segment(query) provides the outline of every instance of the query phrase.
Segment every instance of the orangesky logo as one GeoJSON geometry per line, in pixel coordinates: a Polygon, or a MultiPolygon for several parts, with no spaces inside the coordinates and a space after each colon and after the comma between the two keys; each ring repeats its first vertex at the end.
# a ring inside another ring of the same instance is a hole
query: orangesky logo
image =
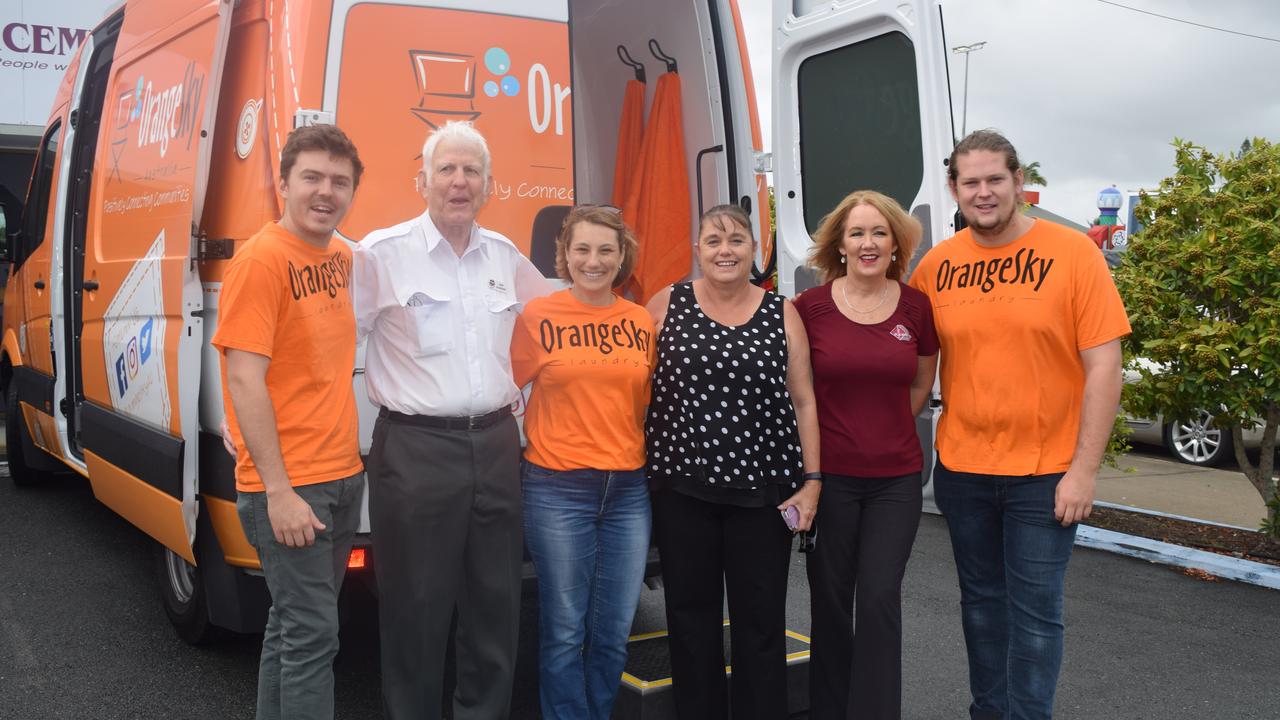
{"type": "Polygon", "coordinates": [[[136,144],[139,148],[158,145],[160,156],[165,157],[170,143],[185,137],[188,150],[195,132],[204,93],[205,75],[196,76],[195,61],[187,63],[183,78],[180,82],[166,87],[157,87],[143,76],[139,76],[135,88],[123,96],[121,105],[128,103],[128,126],[137,123],[136,144]]]}

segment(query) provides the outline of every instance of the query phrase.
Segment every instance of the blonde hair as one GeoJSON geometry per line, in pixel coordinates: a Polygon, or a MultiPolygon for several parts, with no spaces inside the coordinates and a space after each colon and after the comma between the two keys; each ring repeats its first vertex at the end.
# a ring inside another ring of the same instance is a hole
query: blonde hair
{"type": "Polygon", "coordinates": [[[889,279],[899,280],[906,276],[910,261],[921,239],[922,227],[918,220],[910,215],[893,199],[879,192],[868,190],[861,190],[850,193],[830,212],[825,216],[813,237],[814,243],[809,256],[808,265],[816,270],[824,283],[847,274],[847,265],[841,262],[845,223],[849,214],[856,206],[867,205],[879,211],[887,220],[892,237],[896,245],[896,259],[892,261],[886,274],[889,279]]]}
{"type": "Polygon", "coordinates": [[[572,240],[573,229],[579,224],[588,223],[605,227],[615,232],[618,240],[621,257],[621,262],[618,273],[613,282],[615,288],[621,286],[630,276],[637,258],[639,247],[635,234],[622,219],[620,210],[614,207],[601,205],[584,205],[574,207],[566,217],[556,241],[556,254],[555,265],[557,276],[565,280],[571,280],[567,265],[568,247],[572,240]]]}

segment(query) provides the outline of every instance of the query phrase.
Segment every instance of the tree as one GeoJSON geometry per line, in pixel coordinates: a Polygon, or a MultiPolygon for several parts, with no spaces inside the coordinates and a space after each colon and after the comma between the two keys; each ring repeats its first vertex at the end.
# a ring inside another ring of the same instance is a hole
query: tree
{"type": "Polygon", "coordinates": [[[1024,177],[1024,185],[1047,186],[1047,181],[1040,172],[1040,164],[1038,160],[1021,166],[1024,177]]]}
{"type": "Polygon", "coordinates": [[[1145,228],[1129,240],[1128,255],[1114,275],[1126,305],[1134,333],[1125,342],[1127,365],[1141,374],[1140,381],[1125,388],[1126,409],[1144,416],[1191,417],[1199,407],[1211,412],[1220,428],[1230,428],[1237,462],[1269,507],[1262,531],[1280,538],[1280,489],[1274,476],[1275,444],[1280,418],[1280,146],[1256,137],[1236,155],[1217,155],[1187,141],[1174,140],[1176,174],[1162,181],[1157,194],[1143,194],[1136,211],[1145,228]],[[1243,449],[1241,428],[1264,425],[1260,461],[1254,466],[1243,449]],[[1134,362],[1140,357],[1150,360],[1154,367],[1134,362]]]}

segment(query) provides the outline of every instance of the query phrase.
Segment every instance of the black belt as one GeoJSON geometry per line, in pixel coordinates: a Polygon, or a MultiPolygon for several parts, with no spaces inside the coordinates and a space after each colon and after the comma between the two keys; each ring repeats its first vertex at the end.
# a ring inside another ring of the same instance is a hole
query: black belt
{"type": "Polygon", "coordinates": [[[481,415],[454,417],[442,417],[406,414],[392,411],[384,407],[380,408],[379,417],[395,422],[406,424],[440,429],[470,431],[486,429],[511,416],[512,412],[510,406],[504,406],[497,410],[481,415]]]}

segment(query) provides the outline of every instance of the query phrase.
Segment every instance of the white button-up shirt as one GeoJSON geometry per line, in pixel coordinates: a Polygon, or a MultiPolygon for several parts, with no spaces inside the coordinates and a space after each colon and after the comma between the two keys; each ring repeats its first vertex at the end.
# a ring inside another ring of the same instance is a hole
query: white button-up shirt
{"type": "Polygon", "coordinates": [[[509,349],[515,318],[527,300],[551,292],[551,286],[508,238],[474,224],[467,248],[459,258],[425,212],[420,217],[368,234],[355,253],[355,307],[360,337],[368,336],[365,370],[368,395],[373,403],[404,414],[456,417],[489,413],[515,401],[519,392],[512,379],[509,349]]]}

